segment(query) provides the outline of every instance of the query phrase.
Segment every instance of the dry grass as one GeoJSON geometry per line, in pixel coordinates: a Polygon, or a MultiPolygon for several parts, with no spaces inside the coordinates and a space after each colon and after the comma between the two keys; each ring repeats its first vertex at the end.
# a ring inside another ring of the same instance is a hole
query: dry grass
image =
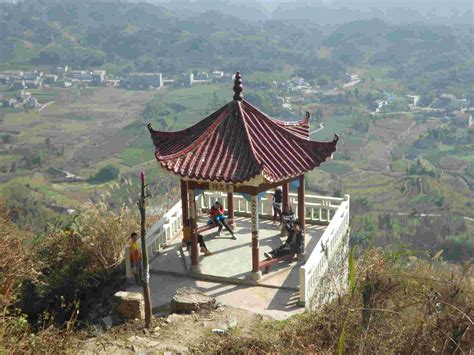
{"type": "Polygon", "coordinates": [[[125,209],[118,211],[112,211],[103,203],[85,206],[83,213],[74,220],[72,227],[65,231],[60,228],[36,238],[37,243],[31,243],[34,234],[18,228],[10,219],[9,212],[0,201],[0,256],[0,292],[0,353],[61,353],[66,352],[75,335],[75,326],[79,317],[87,318],[87,310],[101,302],[97,295],[107,299],[101,290],[103,281],[107,292],[112,292],[111,286],[117,274],[117,268],[123,260],[124,246],[128,243],[131,231],[139,231],[139,218],[136,212],[125,209]],[[40,310],[41,314],[33,315],[19,308],[24,304],[40,310]],[[37,292],[30,295],[24,285],[32,285],[37,292]],[[65,289],[60,285],[76,285],[74,290],[65,289]],[[62,319],[59,324],[57,314],[65,315],[62,319]],[[83,295],[84,299],[76,299],[76,295],[83,295]],[[58,303],[53,300],[63,300],[58,303]]]}
{"type": "Polygon", "coordinates": [[[136,212],[123,208],[118,212],[108,209],[105,203],[101,202],[95,205],[91,203],[85,205],[82,213],[73,221],[71,231],[58,230],[52,233],[48,236],[45,248],[51,252],[47,253],[49,257],[48,264],[53,265],[64,260],[70,260],[74,254],[79,251],[89,256],[88,268],[86,271],[90,272],[111,271],[123,261],[123,254],[124,248],[130,239],[130,233],[134,231],[139,231],[139,217],[136,212]]]}
{"type": "Polygon", "coordinates": [[[43,264],[38,260],[33,249],[28,241],[33,236],[29,232],[20,230],[11,222],[7,210],[0,204],[0,249],[0,283],[1,287],[0,300],[0,353],[37,352],[57,352],[66,349],[68,342],[68,335],[71,329],[67,326],[65,330],[60,330],[53,326],[42,325],[37,333],[33,333],[26,317],[14,306],[17,300],[19,288],[24,280],[38,280],[41,274],[39,270],[43,264]]]}
{"type": "Polygon", "coordinates": [[[474,291],[470,274],[470,265],[465,265],[459,272],[449,273],[422,262],[409,266],[400,267],[388,261],[381,251],[372,250],[358,261],[353,291],[317,311],[301,315],[280,323],[270,322],[262,322],[253,336],[240,336],[237,332],[224,337],[214,336],[201,347],[201,351],[209,353],[238,353],[255,354],[278,353],[358,353],[362,354],[389,353],[454,353],[458,354],[469,353],[473,345],[474,291]]]}

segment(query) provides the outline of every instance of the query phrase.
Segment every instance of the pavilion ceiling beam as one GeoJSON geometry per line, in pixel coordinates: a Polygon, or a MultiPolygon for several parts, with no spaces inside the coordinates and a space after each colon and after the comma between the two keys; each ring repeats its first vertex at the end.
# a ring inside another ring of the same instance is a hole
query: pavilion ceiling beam
{"type": "MultiPolygon", "coordinates": [[[[301,177],[295,177],[283,180],[271,183],[265,183],[258,186],[235,186],[235,184],[233,189],[234,193],[244,193],[252,195],[256,195],[259,193],[272,189],[276,188],[276,187],[291,183],[291,182],[299,179],[301,177]]],[[[191,189],[209,190],[209,182],[201,182],[190,180],[188,180],[188,188],[191,189]]]]}

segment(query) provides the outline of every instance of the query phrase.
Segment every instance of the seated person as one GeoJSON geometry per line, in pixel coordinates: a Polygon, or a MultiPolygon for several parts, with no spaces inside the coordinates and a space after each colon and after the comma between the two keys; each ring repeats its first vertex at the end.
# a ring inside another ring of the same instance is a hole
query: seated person
{"type": "Polygon", "coordinates": [[[291,254],[299,254],[303,252],[304,248],[304,234],[301,228],[301,223],[297,220],[293,222],[292,228],[286,241],[284,244],[268,253],[264,253],[265,257],[270,260],[286,255],[291,254]]]}
{"type": "Polygon", "coordinates": [[[291,206],[285,206],[284,210],[282,214],[282,221],[285,228],[289,236],[292,229],[293,224],[295,221],[295,216],[293,211],[292,210],[291,206]]]}
{"type": "Polygon", "coordinates": [[[219,201],[216,201],[210,210],[210,218],[213,222],[217,224],[219,228],[218,231],[218,235],[220,235],[222,228],[225,227],[228,232],[232,235],[232,239],[237,239],[234,234],[234,233],[225,220],[226,218],[224,214],[224,209],[222,205],[219,201]]]}
{"type": "MultiPolygon", "coordinates": [[[[201,234],[198,234],[198,242],[200,247],[200,251],[202,254],[203,252],[205,256],[209,256],[213,254],[208,250],[203,237],[201,234]]],[[[186,247],[189,252],[191,245],[191,238],[183,241],[183,246],[187,246],[186,247]]]]}

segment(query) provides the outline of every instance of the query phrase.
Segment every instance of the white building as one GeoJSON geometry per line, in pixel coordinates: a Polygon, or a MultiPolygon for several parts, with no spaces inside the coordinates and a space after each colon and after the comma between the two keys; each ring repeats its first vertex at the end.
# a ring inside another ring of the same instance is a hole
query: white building
{"type": "Polygon", "coordinates": [[[210,83],[209,76],[207,73],[201,72],[196,75],[195,76],[192,72],[190,75],[189,80],[191,86],[194,84],[205,84],[210,83]]]}
{"type": "Polygon", "coordinates": [[[124,81],[124,85],[132,89],[140,89],[159,88],[163,87],[163,78],[162,73],[158,72],[140,72],[138,73],[130,73],[124,81]]]}
{"type": "Polygon", "coordinates": [[[410,109],[417,107],[417,105],[420,99],[420,96],[418,95],[407,95],[405,96],[413,101],[409,104],[410,109]]]}
{"type": "Polygon", "coordinates": [[[224,77],[224,71],[213,71],[211,75],[212,79],[220,79],[224,77]]]}
{"type": "Polygon", "coordinates": [[[73,80],[85,82],[91,82],[93,79],[93,77],[91,73],[86,71],[72,71],[71,73],[71,77],[73,80]]]}
{"type": "Polygon", "coordinates": [[[25,71],[23,74],[22,79],[28,81],[34,81],[41,78],[43,76],[43,72],[39,72],[36,70],[32,71],[25,71]]]}
{"type": "Polygon", "coordinates": [[[379,101],[378,104],[378,106],[375,111],[377,113],[382,112],[385,107],[389,104],[388,101],[379,101]]]}
{"type": "Polygon", "coordinates": [[[39,107],[39,104],[37,99],[33,97],[30,97],[29,99],[25,101],[25,106],[28,108],[33,109],[39,107]]]}
{"type": "Polygon", "coordinates": [[[60,66],[56,68],[56,73],[60,76],[62,76],[68,73],[70,69],[67,65],[63,67],[60,66]]]}
{"type": "Polygon", "coordinates": [[[46,84],[53,84],[57,82],[58,80],[58,75],[52,74],[45,74],[43,78],[43,82],[46,84]]]}
{"type": "Polygon", "coordinates": [[[105,80],[106,72],[105,70],[94,70],[92,73],[93,82],[98,85],[102,85],[103,84],[105,80]]]}

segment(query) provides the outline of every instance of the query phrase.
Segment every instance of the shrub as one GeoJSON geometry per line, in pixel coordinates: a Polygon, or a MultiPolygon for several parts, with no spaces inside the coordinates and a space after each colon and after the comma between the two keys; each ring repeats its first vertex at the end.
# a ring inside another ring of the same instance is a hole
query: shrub
{"type": "Polygon", "coordinates": [[[64,352],[68,343],[68,336],[70,329],[60,330],[53,326],[43,325],[34,333],[27,317],[21,310],[15,307],[20,295],[20,290],[25,283],[38,281],[41,275],[40,270],[43,265],[37,258],[35,251],[30,241],[33,235],[29,232],[20,230],[10,219],[9,212],[1,201],[0,202],[0,248],[1,255],[0,264],[0,353],[53,353],[64,352]]]}
{"type": "Polygon", "coordinates": [[[36,323],[44,321],[45,314],[50,315],[50,320],[57,324],[63,324],[79,310],[79,320],[83,320],[99,305],[107,306],[109,297],[108,293],[119,286],[123,280],[120,276],[124,274],[120,266],[124,258],[123,251],[129,239],[130,233],[139,229],[139,218],[135,212],[124,208],[117,212],[109,210],[105,203],[101,202],[96,205],[90,204],[85,206],[84,212],[77,217],[67,230],[59,230],[49,233],[42,242],[37,255],[44,265],[41,276],[38,281],[25,282],[22,288],[22,295],[19,306],[32,322],[36,323]]]}
{"type": "Polygon", "coordinates": [[[432,273],[435,265],[419,261],[408,262],[407,257],[402,257],[401,261],[393,262],[398,258],[388,257],[379,250],[371,249],[358,259],[355,268],[354,286],[353,291],[340,296],[332,302],[313,312],[306,312],[278,324],[274,322],[263,322],[250,334],[233,333],[225,337],[213,336],[202,344],[198,350],[209,353],[243,353],[256,354],[277,353],[360,353],[368,354],[389,353],[468,353],[473,340],[470,331],[474,309],[474,301],[471,296],[474,291],[470,276],[470,268],[466,266],[454,272],[436,267],[436,273],[432,273]]]}
{"type": "Polygon", "coordinates": [[[91,182],[98,183],[102,183],[110,181],[116,179],[119,175],[120,172],[118,168],[112,165],[107,165],[99,170],[91,179],[91,182]]]}
{"type": "Polygon", "coordinates": [[[31,243],[34,234],[19,229],[10,219],[8,210],[0,205],[0,252],[2,256],[0,263],[0,352],[30,352],[53,353],[64,352],[67,347],[75,329],[89,321],[104,316],[110,305],[111,296],[123,282],[124,271],[121,266],[124,257],[123,251],[131,232],[138,230],[140,220],[136,212],[124,208],[118,211],[110,210],[105,203],[101,202],[96,205],[87,205],[84,210],[66,229],[58,228],[37,238],[35,244],[31,243]]]}

